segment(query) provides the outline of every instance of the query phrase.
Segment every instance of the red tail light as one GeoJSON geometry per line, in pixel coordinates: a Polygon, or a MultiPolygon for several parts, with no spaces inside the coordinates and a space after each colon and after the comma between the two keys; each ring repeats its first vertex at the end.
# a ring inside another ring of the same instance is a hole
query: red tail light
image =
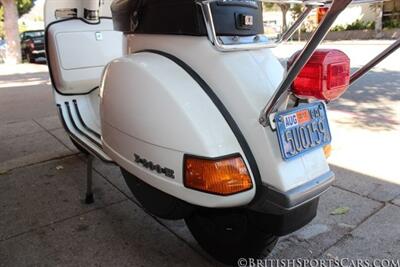
{"type": "MultiPolygon", "coordinates": [[[[327,50],[316,50],[313,55],[292,84],[292,90],[297,97],[302,98],[314,98],[322,100],[334,100],[341,96],[348,89],[350,78],[350,60],[346,54],[338,50],[327,50]]],[[[294,60],[300,52],[300,51],[293,55],[293,57],[289,60],[288,65],[292,64],[294,60]]]]}

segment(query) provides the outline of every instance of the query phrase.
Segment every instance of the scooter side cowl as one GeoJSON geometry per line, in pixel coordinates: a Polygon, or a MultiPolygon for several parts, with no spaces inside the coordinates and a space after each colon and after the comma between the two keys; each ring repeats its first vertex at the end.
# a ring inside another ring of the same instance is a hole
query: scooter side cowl
{"type": "Polygon", "coordinates": [[[239,153],[247,164],[247,160],[234,134],[226,121],[210,98],[201,87],[187,72],[174,62],[163,56],[153,53],[141,52],[111,61],[105,70],[100,91],[101,98],[102,138],[104,150],[109,155],[122,167],[152,186],[166,193],[192,204],[208,207],[228,207],[243,206],[249,203],[255,196],[255,186],[244,192],[228,196],[213,195],[190,189],[185,187],[183,181],[183,160],[185,155],[194,155],[209,158],[216,158],[239,153]]]}

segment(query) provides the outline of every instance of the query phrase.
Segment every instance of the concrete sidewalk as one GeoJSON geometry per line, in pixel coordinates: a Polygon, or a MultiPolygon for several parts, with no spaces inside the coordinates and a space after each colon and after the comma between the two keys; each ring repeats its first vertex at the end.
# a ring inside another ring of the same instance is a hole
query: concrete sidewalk
{"type": "MultiPolygon", "coordinates": [[[[47,73],[43,66],[24,65],[31,73],[0,75],[0,266],[111,266],[217,266],[218,264],[207,256],[195,242],[182,221],[175,222],[160,220],[149,215],[139,206],[127,188],[117,167],[95,162],[94,190],[96,203],[88,206],[83,203],[85,183],[85,160],[72,145],[55,115],[47,73]]],[[[318,258],[323,257],[400,259],[400,185],[334,166],[337,177],[336,185],[321,198],[318,216],[310,225],[289,236],[283,237],[269,258],[318,258]],[[332,215],[337,208],[348,208],[348,212],[341,215],[332,215]]]]}

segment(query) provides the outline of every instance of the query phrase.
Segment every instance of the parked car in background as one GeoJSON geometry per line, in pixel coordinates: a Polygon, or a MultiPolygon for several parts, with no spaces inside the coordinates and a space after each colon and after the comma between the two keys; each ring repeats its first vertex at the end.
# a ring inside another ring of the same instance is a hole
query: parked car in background
{"type": "Polygon", "coordinates": [[[22,56],[23,60],[26,60],[31,63],[35,63],[38,59],[42,59],[44,60],[46,59],[45,50],[45,35],[44,30],[37,30],[33,31],[26,31],[21,34],[21,44],[22,56]]]}

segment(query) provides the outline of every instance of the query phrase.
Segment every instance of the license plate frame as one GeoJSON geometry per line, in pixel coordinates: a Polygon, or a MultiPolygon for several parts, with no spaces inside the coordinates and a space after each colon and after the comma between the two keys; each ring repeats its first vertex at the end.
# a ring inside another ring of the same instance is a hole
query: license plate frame
{"type": "Polygon", "coordinates": [[[319,101],[304,105],[277,113],[275,117],[276,129],[279,144],[282,157],[285,161],[291,160],[331,143],[332,138],[327,115],[325,103],[320,101],[319,101]]]}

